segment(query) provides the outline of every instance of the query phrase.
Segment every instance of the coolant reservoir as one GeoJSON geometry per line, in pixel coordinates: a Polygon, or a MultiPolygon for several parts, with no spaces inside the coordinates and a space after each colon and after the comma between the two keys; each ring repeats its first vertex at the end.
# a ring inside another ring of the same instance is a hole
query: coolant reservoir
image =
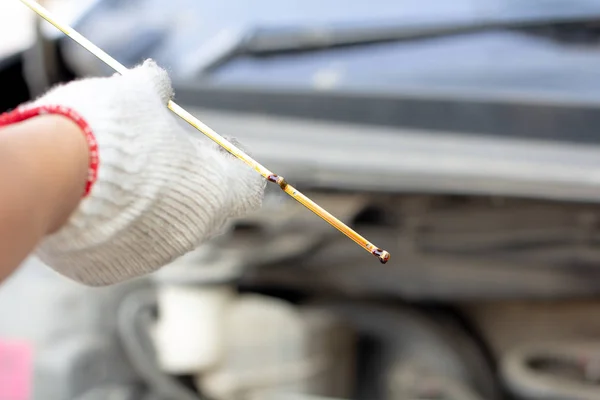
{"type": "Polygon", "coordinates": [[[265,400],[280,395],[305,394],[346,398],[351,394],[353,365],[353,334],[331,315],[319,310],[301,308],[278,299],[259,295],[245,295],[238,298],[229,308],[225,316],[223,344],[224,350],[223,358],[217,367],[197,376],[197,384],[202,393],[211,398],[222,400],[265,400]]]}
{"type": "Polygon", "coordinates": [[[154,332],[154,338],[158,361],[163,371],[172,374],[195,374],[213,366],[219,361],[223,353],[223,316],[228,306],[234,298],[234,294],[230,287],[225,285],[205,286],[191,286],[162,284],[158,289],[159,320],[154,332]]]}
{"type": "Polygon", "coordinates": [[[227,309],[237,296],[230,282],[239,274],[238,265],[233,257],[211,257],[211,246],[204,246],[185,255],[156,273],[153,277],[157,285],[158,321],[152,332],[159,365],[165,373],[180,375],[193,375],[212,367],[219,362],[223,354],[223,335],[224,317],[227,313],[227,309]]]}

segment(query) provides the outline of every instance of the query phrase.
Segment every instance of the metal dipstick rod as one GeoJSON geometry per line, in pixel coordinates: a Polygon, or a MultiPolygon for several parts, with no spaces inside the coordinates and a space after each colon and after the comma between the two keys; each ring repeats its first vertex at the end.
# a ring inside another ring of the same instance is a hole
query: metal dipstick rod
{"type": "MultiPolygon", "coordinates": [[[[282,177],[275,174],[260,164],[235,146],[170,99],[167,105],[170,110],[233,155],[251,167],[269,181],[278,185],[283,191],[344,234],[366,250],[377,257],[384,265],[390,259],[390,255],[387,251],[380,249],[314,202],[291,185],[282,177]]],[[[19,0],[40,16],[116,71],[121,74],[127,73],[128,69],[69,26],[58,21],[49,11],[33,0],[19,0]]]]}

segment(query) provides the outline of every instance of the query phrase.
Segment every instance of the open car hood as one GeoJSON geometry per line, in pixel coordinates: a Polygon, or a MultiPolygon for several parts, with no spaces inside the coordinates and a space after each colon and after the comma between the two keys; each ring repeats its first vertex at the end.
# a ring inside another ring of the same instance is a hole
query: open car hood
{"type": "MultiPolygon", "coordinates": [[[[588,0],[537,1],[493,0],[481,1],[461,0],[446,4],[427,0],[357,2],[352,8],[342,1],[281,2],[272,0],[215,2],[191,0],[173,0],[166,9],[160,0],[104,1],[99,2],[74,25],[77,29],[128,67],[150,56],[169,69],[176,82],[177,101],[224,136],[235,136],[248,146],[257,160],[299,186],[367,191],[492,194],[596,202],[600,197],[600,55],[594,44],[574,45],[542,34],[502,29],[428,39],[259,56],[230,52],[247,32],[255,28],[294,27],[364,26],[386,23],[401,27],[506,20],[600,18],[600,2],[588,0]]],[[[112,72],[68,39],[62,45],[70,65],[83,74],[112,72]]]]}
{"type": "Polygon", "coordinates": [[[282,175],[301,188],[325,188],[342,190],[388,192],[419,192],[449,194],[474,194],[523,197],[596,202],[600,201],[600,146],[540,140],[468,135],[452,132],[436,132],[414,129],[406,129],[255,114],[226,112],[188,107],[189,111],[223,135],[236,137],[249,148],[252,155],[265,166],[282,175]]]}

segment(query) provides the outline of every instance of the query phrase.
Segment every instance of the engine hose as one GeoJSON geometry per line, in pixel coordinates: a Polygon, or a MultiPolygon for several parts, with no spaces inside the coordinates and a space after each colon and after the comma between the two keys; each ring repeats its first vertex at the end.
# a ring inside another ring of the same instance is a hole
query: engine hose
{"type": "Polygon", "coordinates": [[[413,398],[419,395],[427,380],[441,389],[440,394],[452,399],[492,400],[500,398],[491,368],[479,350],[466,333],[449,323],[442,323],[442,319],[409,307],[396,306],[392,307],[375,303],[356,301],[315,301],[314,306],[326,309],[345,320],[363,337],[369,338],[369,342],[376,343],[363,361],[364,370],[359,373],[364,384],[359,385],[360,398],[379,399],[413,398]]]}
{"type": "Polygon", "coordinates": [[[132,293],[124,299],[118,310],[118,333],[125,351],[136,373],[143,379],[147,386],[163,400],[200,400],[200,396],[181,384],[174,378],[161,371],[157,364],[152,343],[148,333],[152,319],[151,312],[157,304],[156,295],[154,289],[144,289],[132,293]]]}
{"type": "Polygon", "coordinates": [[[516,395],[523,398],[533,400],[600,400],[600,382],[596,382],[586,375],[586,368],[600,365],[600,342],[598,343],[552,344],[523,346],[508,353],[502,360],[502,374],[508,388],[516,395]],[[579,379],[574,379],[562,374],[543,371],[539,366],[545,363],[562,364],[563,368],[568,367],[579,375],[579,379]]]}

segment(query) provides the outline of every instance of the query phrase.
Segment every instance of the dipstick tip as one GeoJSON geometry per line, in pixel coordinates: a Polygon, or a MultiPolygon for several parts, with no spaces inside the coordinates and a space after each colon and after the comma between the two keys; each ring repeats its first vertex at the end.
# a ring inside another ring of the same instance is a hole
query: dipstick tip
{"type": "Polygon", "coordinates": [[[378,248],[372,252],[380,261],[382,264],[386,264],[389,260],[391,256],[390,253],[384,250],[378,248]]]}

